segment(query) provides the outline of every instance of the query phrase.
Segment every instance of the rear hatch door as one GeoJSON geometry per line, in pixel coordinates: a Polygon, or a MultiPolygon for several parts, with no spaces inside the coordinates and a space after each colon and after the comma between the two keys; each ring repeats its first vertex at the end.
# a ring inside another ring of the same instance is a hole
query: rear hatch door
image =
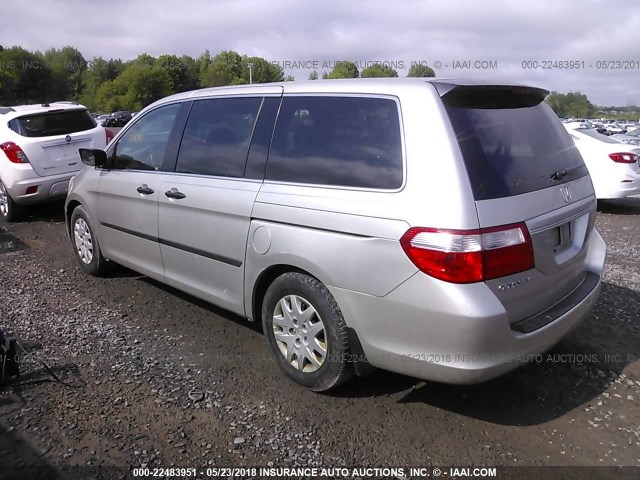
{"type": "Polygon", "coordinates": [[[105,148],[106,136],[103,127],[97,126],[94,119],[86,109],[69,109],[55,110],[20,116],[13,119],[9,122],[9,127],[20,137],[15,141],[23,150],[35,172],[41,176],[47,176],[72,172],[80,170],[82,166],[78,151],[79,148],[105,148]]]}
{"type": "Polygon", "coordinates": [[[534,269],[485,281],[506,308],[511,324],[538,314],[550,308],[580,286],[587,275],[585,263],[588,237],[594,223],[596,202],[588,171],[577,149],[556,115],[543,101],[548,92],[542,89],[504,86],[464,86],[445,90],[442,98],[455,133],[472,187],[480,228],[486,228],[524,222],[530,234],[534,258],[534,269]]]}

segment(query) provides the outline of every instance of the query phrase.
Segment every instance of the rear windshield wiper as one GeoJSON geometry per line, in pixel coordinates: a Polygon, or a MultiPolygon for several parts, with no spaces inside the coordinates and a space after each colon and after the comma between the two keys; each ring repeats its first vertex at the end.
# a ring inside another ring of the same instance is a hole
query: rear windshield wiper
{"type": "Polygon", "coordinates": [[[566,176],[568,174],[580,168],[582,166],[575,166],[573,167],[572,167],[557,171],[554,172],[550,177],[551,180],[560,180],[566,176]]]}

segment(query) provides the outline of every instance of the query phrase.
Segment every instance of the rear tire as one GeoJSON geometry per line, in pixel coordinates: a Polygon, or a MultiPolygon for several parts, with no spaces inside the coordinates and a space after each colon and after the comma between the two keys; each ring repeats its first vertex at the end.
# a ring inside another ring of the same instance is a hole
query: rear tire
{"type": "Polygon", "coordinates": [[[265,337],[276,362],[286,375],[295,382],[313,391],[319,392],[330,390],[349,380],[353,375],[353,366],[349,361],[349,345],[346,327],[342,314],[335,300],[324,284],[312,277],[298,272],[289,272],[275,279],[266,291],[262,308],[262,319],[265,337]]]}
{"type": "Polygon", "coordinates": [[[86,273],[96,276],[104,276],[110,269],[111,265],[103,256],[96,236],[91,227],[88,216],[82,206],[77,206],[72,212],[70,224],[70,233],[75,255],[81,267],[86,273]]]}
{"type": "Polygon", "coordinates": [[[24,216],[24,207],[17,205],[11,197],[2,181],[0,181],[0,216],[8,222],[16,222],[21,220],[24,216]]]}

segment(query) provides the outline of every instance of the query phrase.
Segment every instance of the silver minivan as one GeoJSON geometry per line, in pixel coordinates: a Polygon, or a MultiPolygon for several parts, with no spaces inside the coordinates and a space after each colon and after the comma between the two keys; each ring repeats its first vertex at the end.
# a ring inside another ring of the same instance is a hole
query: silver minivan
{"type": "Polygon", "coordinates": [[[86,167],[72,181],[65,208],[69,236],[82,269],[91,274],[102,275],[114,261],[263,325],[266,341],[278,366],[294,381],[314,391],[327,390],[376,367],[424,379],[460,384],[481,382],[506,373],[550,348],[590,313],[599,291],[607,246],[594,228],[596,201],[588,172],[569,135],[544,100],[548,91],[533,87],[435,79],[361,79],[279,83],[204,89],[171,96],[146,107],[113,140],[106,150],[81,150],[86,167]]]}

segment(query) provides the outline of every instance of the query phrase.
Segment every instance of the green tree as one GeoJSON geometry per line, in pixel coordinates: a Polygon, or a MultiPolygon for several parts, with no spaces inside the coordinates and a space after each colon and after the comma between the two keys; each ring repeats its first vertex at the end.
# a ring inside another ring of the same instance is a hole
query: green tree
{"type": "Polygon", "coordinates": [[[123,97],[126,92],[121,82],[116,85],[115,80],[107,80],[98,87],[95,94],[90,102],[83,101],[90,109],[105,112],[111,112],[125,108],[121,102],[123,97]]]}
{"type": "Polygon", "coordinates": [[[183,55],[180,59],[185,66],[185,85],[184,83],[185,90],[191,90],[195,89],[199,87],[199,64],[197,60],[187,55],[183,55]]]}
{"type": "Polygon", "coordinates": [[[8,105],[16,104],[40,103],[50,100],[50,94],[53,90],[51,79],[51,71],[47,66],[43,56],[40,52],[31,52],[19,47],[11,47],[0,52],[0,104],[8,105]]]}
{"type": "Polygon", "coordinates": [[[242,56],[242,75],[243,83],[249,83],[249,63],[252,63],[251,79],[253,83],[259,83],[278,82],[284,80],[284,72],[280,66],[272,63],[261,57],[252,57],[242,56]]]}
{"type": "Polygon", "coordinates": [[[124,64],[120,59],[114,60],[115,59],[106,60],[101,57],[96,57],[88,63],[87,69],[83,72],[82,79],[82,92],[79,98],[81,103],[85,105],[92,110],[101,110],[97,107],[96,100],[96,95],[101,85],[108,81],[114,80],[125,69],[124,64]]]}
{"type": "Polygon", "coordinates": [[[570,117],[581,118],[588,118],[592,116],[596,110],[596,108],[588,99],[585,95],[578,92],[570,92],[566,94],[559,93],[554,91],[545,100],[558,116],[562,118],[570,117]]]}
{"type": "Polygon", "coordinates": [[[152,65],[148,62],[134,62],[130,63],[120,75],[114,80],[110,80],[102,84],[98,89],[95,100],[96,108],[103,111],[112,111],[122,109],[134,111],[140,110],[149,104],[171,93],[171,80],[166,70],[159,64],[152,65]]]}
{"type": "Polygon", "coordinates": [[[318,80],[319,76],[317,71],[315,70],[309,74],[308,80],[318,80]]]}
{"type": "Polygon", "coordinates": [[[174,55],[161,55],[158,59],[157,66],[165,70],[168,76],[169,80],[170,93],[177,93],[185,91],[188,89],[187,85],[188,81],[187,76],[187,67],[181,59],[174,55]]]}
{"type": "Polygon", "coordinates": [[[198,86],[202,87],[206,86],[206,77],[208,69],[211,64],[212,58],[209,50],[208,49],[199,56],[197,60],[198,68],[198,86]]]}
{"type": "Polygon", "coordinates": [[[143,53],[130,62],[127,63],[130,64],[135,64],[143,66],[147,66],[151,67],[155,66],[158,60],[154,57],[146,53],[143,53]]]}
{"type": "Polygon", "coordinates": [[[387,77],[398,77],[398,72],[394,69],[389,66],[385,65],[378,64],[374,64],[362,70],[361,75],[362,78],[387,77]]]}
{"type": "Polygon", "coordinates": [[[82,89],[82,78],[84,73],[87,69],[87,63],[82,54],[76,49],[70,46],[66,46],[60,50],[55,49],[50,49],[45,52],[44,59],[46,66],[50,71],[51,83],[49,94],[52,100],[77,100],[82,89]]]}
{"type": "Polygon", "coordinates": [[[340,61],[335,64],[333,69],[328,73],[323,74],[323,78],[328,79],[359,78],[359,71],[357,66],[355,63],[348,61],[340,61]]]}
{"type": "Polygon", "coordinates": [[[213,57],[202,78],[203,86],[209,87],[229,85],[235,85],[249,82],[244,79],[243,72],[242,58],[236,51],[222,51],[213,57]]]}
{"type": "Polygon", "coordinates": [[[426,65],[415,64],[410,67],[408,72],[407,77],[435,77],[435,71],[431,68],[426,65]]]}

